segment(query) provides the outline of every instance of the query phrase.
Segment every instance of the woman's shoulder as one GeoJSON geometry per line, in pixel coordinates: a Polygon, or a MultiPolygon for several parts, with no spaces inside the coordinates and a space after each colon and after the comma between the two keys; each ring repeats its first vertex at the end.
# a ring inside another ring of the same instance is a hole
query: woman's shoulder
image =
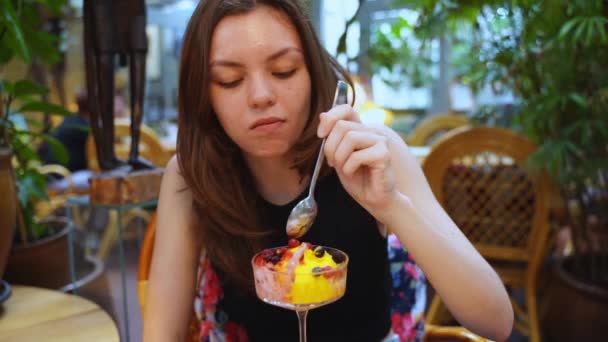
{"type": "Polygon", "coordinates": [[[169,160],[166,166],[165,167],[165,173],[180,173],[179,170],[180,170],[179,166],[179,162],[177,154],[174,154],[169,160]]]}
{"type": "MultiPolygon", "coordinates": [[[[187,184],[182,175],[177,156],[173,156],[169,161],[165,167],[161,186],[160,199],[161,205],[168,205],[172,207],[191,203],[192,199],[192,195],[187,184]]],[[[187,208],[190,208],[188,204],[187,208]]]]}
{"type": "Polygon", "coordinates": [[[173,155],[175,156],[171,157],[164,170],[163,183],[168,183],[169,186],[182,189],[187,188],[186,182],[182,174],[179,162],[177,155],[173,155]]]}
{"type": "Polygon", "coordinates": [[[162,180],[157,210],[158,214],[158,223],[157,227],[159,232],[165,230],[173,234],[178,231],[181,237],[188,236],[188,239],[196,237],[197,254],[200,249],[199,237],[195,220],[196,216],[192,208],[193,198],[192,193],[181,175],[177,160],[174,156],[167,164],[165,170],[162,180]]]}

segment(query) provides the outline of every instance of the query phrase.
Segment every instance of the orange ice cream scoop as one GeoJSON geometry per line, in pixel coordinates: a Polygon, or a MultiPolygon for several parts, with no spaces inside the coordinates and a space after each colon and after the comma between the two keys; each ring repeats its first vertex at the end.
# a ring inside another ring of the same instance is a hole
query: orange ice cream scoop
{"type": "Polygon", "coordinates": [[[316,303],[328,301],[342,296],[344,292],[344,287],[336,286],[333,281],[334,277],[327,277],[334,274],[330,271],[336,272],[337,263],[333,259],[331,255],[323,250],[319,253],[315,253],[313,250],[309,249],[304,252],[302,260],[295,268],[294,276],[294,281],[290,293],[292,302],[297,304],[302,303],[316,303]]]}

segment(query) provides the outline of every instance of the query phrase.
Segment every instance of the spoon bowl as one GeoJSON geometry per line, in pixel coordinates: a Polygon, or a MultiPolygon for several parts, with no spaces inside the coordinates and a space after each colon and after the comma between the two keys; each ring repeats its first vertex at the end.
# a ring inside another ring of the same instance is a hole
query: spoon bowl
{"type": "MultiPolygon", "coordinates": [[[[309,230],[317,216],[318,210],[317,204],[314,198],[314,191],[322,163],[323,165],[325,138],[322,141],[314,170],[311,179],[308,196],[299,202],[292,210],[288,218],[286,226],[286,232],[289,237],[294,238],[299,238],[305,234],[309,230]]],[[[336,90],[332,107],[347,103],[348,84],[340,80],[337,83],[336,90]]]]}
{"type": "Polygon", "coordinates": [[[316,202],[313,196],[307,196],[296,205],[290,214],[287,222],[286,231],[289,237],[297,239],[304,235],[310,228],[316,217],[318,210],[316,202]]]}

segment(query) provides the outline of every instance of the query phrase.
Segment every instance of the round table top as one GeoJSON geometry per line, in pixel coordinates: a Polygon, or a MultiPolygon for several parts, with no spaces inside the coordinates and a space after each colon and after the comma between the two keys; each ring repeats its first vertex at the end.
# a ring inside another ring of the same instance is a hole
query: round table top
{"type": "Polygon", "coordinates": [[[0,306],[0,341],[119,341],[119,334],[115,324],[108,314],[96,304],[84,298],[52,290],[25,286],[13,285],[13,291],[11,297],[0,306]]]}

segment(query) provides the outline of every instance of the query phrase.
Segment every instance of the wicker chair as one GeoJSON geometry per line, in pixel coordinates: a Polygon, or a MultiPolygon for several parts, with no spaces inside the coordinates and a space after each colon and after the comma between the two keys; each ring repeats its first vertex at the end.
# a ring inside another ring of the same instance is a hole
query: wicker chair
{"type": "MultiPolygon", "coordinates": [[[[146,294],[149,275],[150,271],[151,261],[154,249],[154,243],[156,224],[156,213],[152,215],[145,233],[138,261],[137,280],[137,291],[141,312],[143,316],[146,299],[146,294]]],[[[487,342],[487,340],[474,334],[463,327],[453,326],[438,326],[426,323],[425,327],[424,342],[487,342]]]]}
{"type": "MultiPolygon", "coordinates": [[[[547,200],[549,185],[546,176],[534,177],[524,169],[524,161],[537,147],[530,141],[508,130],[498,128],[478,127],[463,127],[447,134],[439,140],[424,161],[423,169],[435,196],[450,216],[468,238],[495,269],[508,289],[525,288],[525,309],[512,300],[516,316],[515,327],[530,338],[532,342],[540,341],[537,300],[536,295],[539,271],[546,249],[549,230],[547,200]]],[[[427,321],[438,324],[441,311],[445,310],[438,296],[435,296],[427,313],[427,321]]]]}
{"type": "Polygon", "coordinates": [[[434,115],[426,118],[416,125],[412,132],[407,136],[406,141],[409,146],[425,146],[430,145],[443,134],[453,129],[461,127],[470,124],[469,120],[466,117],[452,114],[445,114],[441,115],[434,115]]]}

